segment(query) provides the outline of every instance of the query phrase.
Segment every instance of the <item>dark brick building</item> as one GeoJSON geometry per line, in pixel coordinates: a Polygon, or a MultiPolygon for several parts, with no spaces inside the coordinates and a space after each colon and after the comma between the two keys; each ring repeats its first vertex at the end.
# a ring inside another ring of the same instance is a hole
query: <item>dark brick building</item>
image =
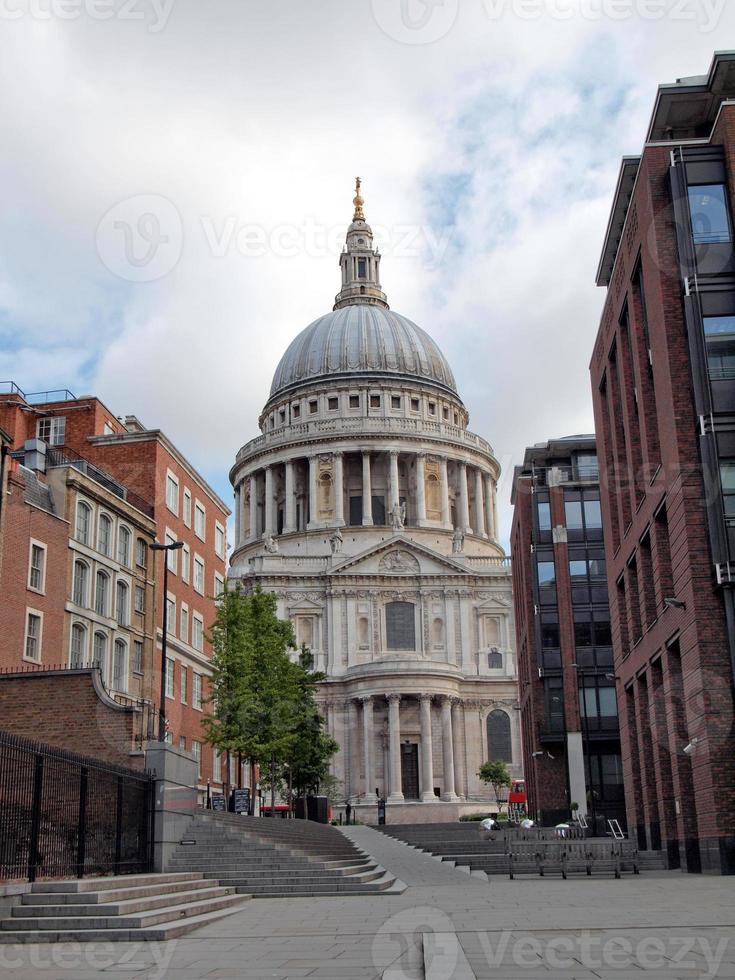
{"type": "Polygon", "coordinates": [[[609,290],[590,367],[603,489],[602,500],[621,726],[623,765],[629,824],[642,847],[667,848],[671,865],[714,873],[735,873],[735,760],[733,736],[733,696],[735,545],[735,261],[732,202],[735,191],[735,103],[735,53],[716,54],[709,74],[660,87],[642,155],[623,160],[598,275],[598,284],[609,290]]]}
{"type": "Polygon", "coordinates": [[[511,537],[524,764],[530,813],[547,824],[570,818],[570,805],[576,801],[582,814],[603,833],[606,819],[625,820],[621,760],[595,437],[573,436],[527,448],[523,465],[515,469],[512,498],[514,513],[511,537]]]}

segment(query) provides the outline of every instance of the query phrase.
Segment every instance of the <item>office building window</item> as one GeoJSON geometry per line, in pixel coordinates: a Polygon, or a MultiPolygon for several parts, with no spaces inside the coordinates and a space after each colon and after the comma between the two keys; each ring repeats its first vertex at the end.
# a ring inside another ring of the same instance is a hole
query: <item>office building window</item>
{"type": "Polygon", "coordinates": [[[88,546],[90,542],[91,512],[91,508],[84,501],[78,501],[76,511],[76,517],[75,534],[76,540],[85,545],[88,546]]]}
{"type": "Polygon", "coordinates": [[[98,531],[98,541],[97,550],[106,556],[110,556],[111,552],[112,526],[112,522],[109,516],[102,514],[99,516],[98,531]]]}
{"type": "Polygon", "coordinates": [[[36,434],[38,439],[42,440],[48,444],[54,446],[64,445],[65,439],[65,417],[59,416],[39,419],[37,423],[36,434]]]}
{"type": "Polygon", "coordinates": [[[168,472],[166,482],[166,503],[169,510],[178,516],[179,510],[179,484],[178,480],[173,474],[168,472]]]}
{"type": "Polygon", "coordinates": [[[693,235],[695,244],[710,244],[730,242],[732,238],[726,190],[723,184],[713,184],[711,185],[693,185],[688,188],[689,203],[693,235]]]}
{"type": "Polygon", "coordinates": [[[138,674],[143,673],[143,642],[136,639],[133,643],[133,663],[132,668],[133,672],[138,674]]]}
{"type": "Polygon", "coordinates": [[[122,524],[118,530],[118,563],[125,567],[130,567],[130,553],[131,533],[129,529],[122,524]]]}
{"type": "Polygon", "coordinates": [[[166,660],[166,667],[165,690],[166,697],[174,699],[175,664],[175,660],[167,657],[166,660]]]}
{"type": "Polygon", "coordinates": [[[202,676],[194,671],[192,677],[192,705],[194,709],[202,709],[202,676]]]}

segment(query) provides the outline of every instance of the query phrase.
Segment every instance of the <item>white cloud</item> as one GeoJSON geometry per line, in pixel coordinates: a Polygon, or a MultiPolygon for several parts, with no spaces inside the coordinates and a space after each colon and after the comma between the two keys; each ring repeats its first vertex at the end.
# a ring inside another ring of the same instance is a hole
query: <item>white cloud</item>
{"type": "MultiPolygon", "coordinates": [[[[220,475],[243,442],[253,436],[277,360],[294,334],[330,306],[338,286],[337,255],[296,243],[295,255],[243,256],[235,246],[213,255],[205,228],[260,227],[269,242],[278,226],[299,227],[310,220],[328,230],[347,224],[353,175],[362,174],[369,219],[392,230],[415,223],[451,240],[438,266],[430,256],[383,258],[383,282],[393,306],[423,325],[446,349],[472,417],[472,426],[511,460],[532,442],[592,427],[587,368],[603,296],[593,281],[620,156],[640,148],[657,83],[707,70],[718,34],[696,32],[689,21],[522,20],[509,15],[493,21],[481,0],[463,0],[455,26],[436,44],[411,46],[395,42],[376,25],[369,2],[272,0],[267,5],[229,0],[178,0],[163,31],[150,33],[142,22],[22,19],[3,23],[0,38],[0,102],[4,131],[0,175],[4,196],[0,217],[0,351],[0,364],[21,386],[95,389],[116,413],[137,413],[150,426],[162,426],[203,471],[220,475]],[[152,283],[130,283],[111,274],[94,251],[98,222],[115,203],[138,194],[164,194],[175,206],[183,222],[182,256],[169,276],[152,283]]],[[[728,7],[720,29],[735,26],[735,12],[728,7]]],[[[510,522],[505,486],[502,520],[510,522]]]]}

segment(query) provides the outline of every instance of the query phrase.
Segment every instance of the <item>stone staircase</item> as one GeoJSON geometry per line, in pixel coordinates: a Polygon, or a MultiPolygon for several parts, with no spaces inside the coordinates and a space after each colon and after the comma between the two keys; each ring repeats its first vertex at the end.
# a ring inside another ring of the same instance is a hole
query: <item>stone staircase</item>
{"type": "MultiPolygon", "coordinates": [[[[488,875],[508,874],[509,869],[505,843],[502,839],[482,840],[477,822],[465,822],[454,824],[387,825],[376,828],[391,837],[463,869],[468,869],[470,873],[484,873],[488,875]]],[[[662,851],[638,851],[638,861],[641,872],[667,870],[666,854],[662,851]]],[[[626,861],[624,856],[622,865],[623,871],[632,868],[632,862],[626,861]]],[[[611,839],[597,838],[602,841],[611,839]]]]}
{"type": "Polygon", "coordinates": [[[307,821],[248,817],[205,811],[194,818],[184,839],[196,843],[180,843],[171,860],[171,870],[196,872],[208,879],[256,897],[299,897],[396,894],[406,887],[334,827],[307,821]]]}
{"type": "Polygon", "coordinates": [[[21,896],[21,904],[11,907],[11,916],[0,921],[0,943],[40,943],[100,941],[159,940],[172,939],[238,911],[250,896],[207,879],[200,873],[153,874],[38,882],[31,885],[31,891],[21,896]]]}

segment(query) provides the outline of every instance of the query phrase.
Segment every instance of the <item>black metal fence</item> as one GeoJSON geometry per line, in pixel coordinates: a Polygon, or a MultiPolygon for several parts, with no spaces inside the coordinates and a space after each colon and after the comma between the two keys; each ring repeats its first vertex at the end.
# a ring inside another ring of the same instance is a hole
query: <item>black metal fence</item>
{"type": "Polygon", "coordinates": [[[150,774],[126,769],[34,742],[28,739],[0,732],[0,880],[50,878],[109,873],[121,874],[144,873],[152,869],[152,847],[153,780],[150,774]]]}

